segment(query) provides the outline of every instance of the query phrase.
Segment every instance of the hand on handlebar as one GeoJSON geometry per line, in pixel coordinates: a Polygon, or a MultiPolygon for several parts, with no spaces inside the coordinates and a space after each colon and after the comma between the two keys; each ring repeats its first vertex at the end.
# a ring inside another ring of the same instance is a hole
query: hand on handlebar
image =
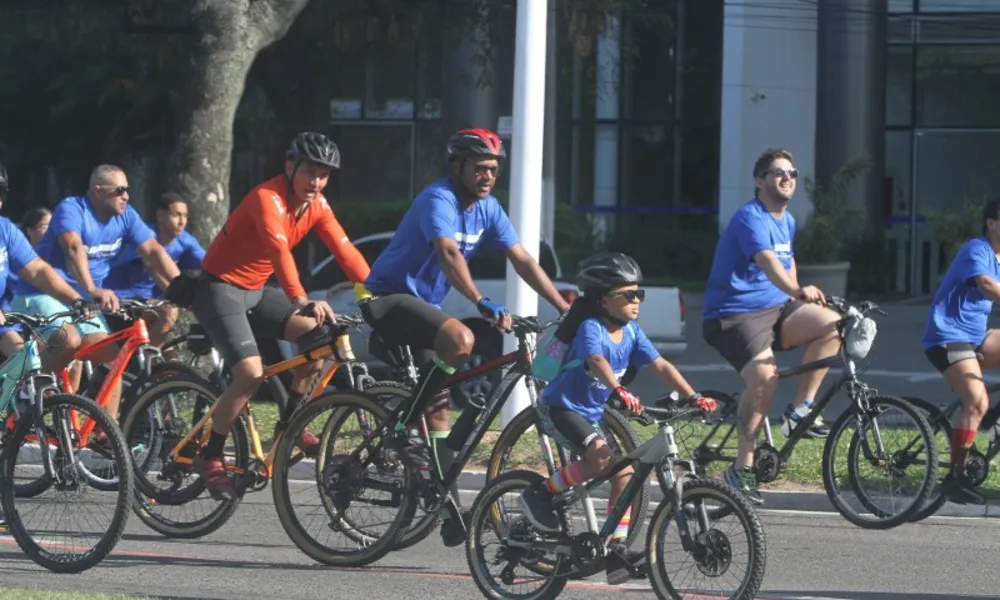
{"type": "Polygon", "coordinates": [[[91,295],[95,302],[103,309],[104,309],[116,312],[120,309],[120,302],[114,291],[99,288],[92,291],[91,295]]]}
{"type": "Polygon", "coordinates": [[[825,294],[815,286],[810,285],[799,288],[797,291],[796,297],[800,300],[811,303],[821,304],[825,306],[827,302],[825,294]]]}
{"type": "Polygon", "coordinates": [[[615,393],[624,405],[630,416],[637,416],[643,412],[643,407],[639,397],[629,391],[624,386],[620,386],[615,389],[615,393]]]}
{"type": "Polygon", "coordinates": [[[300,314],[306,315],[314,317],[319,325],[327,323],[334,323],[336,318],[334,311],[327,302],[320,300],[316,300],[302,306],[299,311],[300,314]]]}
{"type": "Polygon", "coordinates": [[[493,322],[494,326],[503,331],[509,331],[512,325],[512,321],[509,309],[505,305],[495,302],[484,296],[476,304],[478,310],[483,317],[493,322]]]}
{"type": "Polygon", "coordinates": [[[717,410],[717,402],[711,398],[702,396],[700,393],[695,392],[695,393],[687,398],[687,403],[691,406],[699,409],[706,413],[710,413],[717,410]]]}

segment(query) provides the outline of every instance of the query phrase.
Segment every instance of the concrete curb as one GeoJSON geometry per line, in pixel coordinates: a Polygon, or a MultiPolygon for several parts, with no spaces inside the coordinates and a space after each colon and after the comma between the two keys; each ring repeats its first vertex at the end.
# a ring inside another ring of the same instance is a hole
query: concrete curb
{"type": "MultiPolygon", "coordinates": [[[[836,512],[825,492],[819,492],[799,490],[765,490],[761,491],[765,502],[759,509],[768,510],[800,511],[811,512],[836,512]]],[[[988,512],[989,507],[960,505],[947,503],[934,515],[940,517],[991,518],[1000,518],[1000,508],[994,507],[988,512]]],[[[465,490],[481,490],[485,482],[485,472],[463,471],[459,481],[459,488],[465,490]]],[[[657,486],[650,486],[650,502],[657,503],[662,499],[662,494],[657,486]]],[[[597,490],[595,496],[606,498],[606,490],[597,490]]]]}

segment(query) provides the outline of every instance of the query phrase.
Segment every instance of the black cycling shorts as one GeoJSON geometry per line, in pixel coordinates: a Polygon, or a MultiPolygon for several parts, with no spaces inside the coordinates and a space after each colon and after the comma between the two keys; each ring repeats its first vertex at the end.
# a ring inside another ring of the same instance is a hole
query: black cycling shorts
{"type": "Polygon", "coordinates": [[[542,425],[545,433],[554,439],[557,444],[570,450],[582,458],[585,454],[587,449],[595,440],[608,440],[598,423],[592,423],[575,411],[565,408],[540,404],[538,408],[539,413],[542,418],[542,425]]]}
{"type": "Polygon", "coordinates": [[[375,297],[361,304],[361,315],[374,331],[385,343],[398,346],[406,345],[410,347],[417,367],[421,367],[434,358],[434,343],[437,333],[446,322],[452,318],[436,307],[412,295],[399,293],[375,297]]]}
{"type": "Polygon", "coordinates": [[[258,290],[244,290],[203,271],[194,297],[192,311],[214,345],[230,367],[246,358],[260,355],[255,336],[274,339],[283,339],[286,324],[297,309],[280,288],[266,286],[258,290]]]}

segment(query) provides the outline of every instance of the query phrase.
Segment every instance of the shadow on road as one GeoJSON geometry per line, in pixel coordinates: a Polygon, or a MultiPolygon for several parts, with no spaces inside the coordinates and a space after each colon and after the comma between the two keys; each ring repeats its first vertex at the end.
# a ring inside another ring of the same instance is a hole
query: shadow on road
{"type": "Polygon", "coordinates": [[[930,594],[912,593],[845,591],[846,592],[826,591],[811,592],[807,591],[791,591],[769,590],[763,595],[770,600],[857,600],[943,600],[950,599],[987,600],[995,600],[997,595],[958,595],[951,593],[930,594]]]}

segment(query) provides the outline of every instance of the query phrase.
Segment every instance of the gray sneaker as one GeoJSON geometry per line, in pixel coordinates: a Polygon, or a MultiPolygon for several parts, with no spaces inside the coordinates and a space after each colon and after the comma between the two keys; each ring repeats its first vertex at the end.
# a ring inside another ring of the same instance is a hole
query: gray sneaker
{"type": "Polygon", "coordinates": [[[549,533],[557,533],[561,531],[561,524],[552,504],[554,496],[545,488],[543,481],[525,489],[518,499],[519,506],[524,514],[536,529],[549,533]]]}

